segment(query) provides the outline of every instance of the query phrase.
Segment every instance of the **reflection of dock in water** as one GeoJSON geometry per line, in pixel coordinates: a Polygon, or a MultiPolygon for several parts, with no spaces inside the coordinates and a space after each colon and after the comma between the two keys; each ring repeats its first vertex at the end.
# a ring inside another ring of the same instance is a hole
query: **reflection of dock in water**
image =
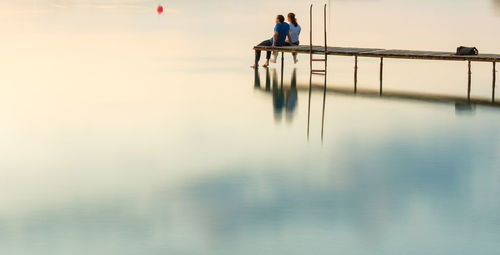
{"type": "Polygon", "coordinates": [[[292,120],[298,101],[298,92],[308,92],[308,110],[307,133],[308,139],[310,133],[311,107],[312,95],[314,91],[319,92],[323,94],[322,102],[321,139],[323,141],[324,134],[326,95],[337,95],[349,97],[362,97],[371,98],[379,100],[391,100],[416,101],[426,103],[448,104],[453,105],[457,113],[473,112],[477,105],[487,106],[500,109],[500,103],[491,101],[487,99],[471,98],[456,96],[402,91],[386,90],[382,93],[375,89],[358,89],[354,92],[352,88],[344,87],[335,87],[331,84],[327,85],[327,75],[324,75],[324,83],[316,82],[312,82],[312,75],[310,83],[302,82],[297,82],[297,69],[294,68],[291,75],[291,83],[286,83],[283,81],[284,77],[284,71],[282,68],[279,76],[277,70],[265,68],[265,79],[261,79],[260,71],[256,68],[254,79],[254,88],[263,91],[272,95],[273,101],[273,108],[276,120],[279,120],[285,110],[287,120],[292,120]]]}
{"type": "MultiPolygon", "coordinates": [[[[432,103],[452,104],[463,105],[467,104],[472,105],[481,105],[500,108],[500,102],[492,102],[488,99],[475,98],[467,99],[467,97],[439,94],[413,92],[392,90],[386,90],[380,95],[379,91],[375,89],[358,89],[355,93],[352,88],[344,87],[337,87],[326,85],[326,92],[328,93],[349,96],[364,97],[386,99],[407,100],[411,100],[432,103]]],[[[297,70],[293,70],[291,83],[278,83],[278,77],[276,72],[273,68],[271,76],[270,70],[266,70],[266,79],[262,88],[258,69],[255,72],[255,87],[267,91],[272,92],[272,88],[279,90],[290,88],[299,91],[324,91],[325,89],[325,85],[321,83],[312,83],[311,84],[297,82],[296,74],[297,70]]]]}
{"type": "MultiPolygon", "coordinates": [[[[330,93],[349,96],[372,97],[372,98],[389,99],[412,100],[433,103],[444,103],[448,104],[452,103],[457,104],[481,105],[495,107],[500,107],[500,102],[492,102],[487,99],[474,98],[468,99],[464,97],[448,95],[443,95],[427,93],[411,92],[391,90],[392,91],[385,91],[380,95],[379,91],[374,89],[370,90],[368,89],[362,90],[358,89],[355,93],[351,88],[341,87],[328,87],[327,85],[326,91],[330,93]]],[[[296,85],[298,91],[308,91],[310,86],[304,83],[300,83],[296,85]]],[[[320,91],[324,91],[324,85],[319,83],[311,85],[312,90],[320,91]]]]}
{"type": "MultiPolygon", "coordinates": [[[[484,98],[470,98],[451,95],[413,92],[392,90],[384,90],[382,94],[377,89],[357,89],[355,93],[352,88],[344,87],[336,87],[331,85],[326,87],[326,92],[329,93],[348,96],[370,97],[372,98],[389,99],[410,100],[433,103],[439,103],[463,105],[465,104],[476,105],[481,105],[495,107],[500,107],[500,102],[492,102],[491,100],[484,98]]],[[[282,78],[278,77],[277,71],[274,69],[265,69],[266,76],[264,85],[262,88],[259,69],[255,70],[255,87],[271,92],[271,90],[283,90],[289,88],[298,91],[324,91],[326,86],[322,83],[312,83],[310,84],[297,82],[297,69],[295,67],[292,73],[291,83],[284,83],[282,78]],[[279,78],[282,81],[278,82],[279,78]]]]}

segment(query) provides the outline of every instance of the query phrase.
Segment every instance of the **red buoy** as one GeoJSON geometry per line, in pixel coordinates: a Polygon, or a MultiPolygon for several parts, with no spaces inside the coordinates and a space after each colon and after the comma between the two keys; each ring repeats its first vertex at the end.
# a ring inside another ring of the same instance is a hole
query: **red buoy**
{"type": "Polygon", "coordinates": [[[160,4],[157,8],[157,12],[158,14],[162,14],[164,10],[163,6],[161,5],[160,4]]]}

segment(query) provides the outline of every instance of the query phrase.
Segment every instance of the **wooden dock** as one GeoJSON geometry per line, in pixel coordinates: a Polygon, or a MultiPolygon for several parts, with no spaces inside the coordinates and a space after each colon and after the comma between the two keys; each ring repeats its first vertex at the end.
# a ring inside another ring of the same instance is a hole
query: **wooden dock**
{"type": "Polygon", "coordinates": [[[464,61],[468,62],[468,83],[467,100],[470,100],[472,75],[471,66],[471,62],[491,62],[493,67],[492,82],[492,92],[491,103],[495,103],[496,71],[496,62],[500,62],[500,54],[483,54],[462,56],[457,55],[453,52],[429,51],[402,50],[394,49],[363,48],[343,47],[329,47],[321,46],[302,45],[298,46],[269,47],[259,46],[254,47],[254,50],[269,51],[288,53],[307,54],[311,56],[311,60],[313,60],[312,55],[317,54],[325,55],[348,56],[353,56],[355,61],[354,68],[354,91],[356,94],[357,88],[358,64],[358,57],[380,58],[380,87],[379,94],[382,95],[383,90],[383,66],[384,58],[404,59],[413,60],[411,59],[426,60],[459,61],[464,61]]]}
{"type": "MultiPolygon", "coordinates": [[[[404,50],[392,49],[364,48],[340,47],[327,47],[327,55],[350,56],[385,58],[414,59],[429,60],[469,61],[474,62],[500,62],[500,54],[484,54],[465,56],[461,56],[457,55],[453,52],[427,51],[404,50]]],[[[268,47],[261,47],[259,46],[253,48],[256,50],[283,52],[305,54],[310,54],[311,50],[309,45],[302,45],[300,46],[268,47]]],[[[324,54],[325,50],[325,46],[313,46],[313,54],[324,54]]]]}

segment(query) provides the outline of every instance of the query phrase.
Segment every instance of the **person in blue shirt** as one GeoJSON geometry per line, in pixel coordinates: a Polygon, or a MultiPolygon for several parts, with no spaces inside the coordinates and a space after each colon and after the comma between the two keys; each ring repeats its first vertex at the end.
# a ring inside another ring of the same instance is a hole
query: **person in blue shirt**
{"type": "MultiPolygon", "coordinates": [[[[289,32],[290,28],[289,24],[284,22],[285,20],[284,15],[278,15],[276,18],[276,25],[274,29],[274,34],[272,38],[268,40],[262,42],[257,46],[270,46],[272,47],[290,45],[286,41],[287,35],[290,41],[291,41],[289,32]]],[[[256,49],[255,54],[255,62],[252,68],[257,68],[261,55],[261,51],[256,49]]],[[[267,51],[266,61],[263,67],[269,67],[269,61],[271,57],[271,51],[267,51]]]]}

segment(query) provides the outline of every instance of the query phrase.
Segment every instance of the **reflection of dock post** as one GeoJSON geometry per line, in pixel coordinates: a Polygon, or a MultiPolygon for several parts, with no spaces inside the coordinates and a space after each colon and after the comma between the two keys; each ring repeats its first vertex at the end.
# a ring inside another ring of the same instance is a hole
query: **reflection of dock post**
{"type": "Polygon", "coordinates": [[[269,68],[266,68],[266,80],[265,91],[271,91],[271,80],[269,68]]]}
{"type": "Polygon", "coordinates": [[[358,56],[355,56],[355,60],[354,73],[354,93],[357,93],[357,82],[358,66],[358,56]]]}
{"type": "Polygon", "coordinates": [[[324,85],[323,100],[322,118],[321,136],[321,140],[323,143],[324,137],[324,132],[325,114],[326,99],[327,85],[327,76],[325,71],[324,81],[324,85]]]}
{"type": "Polygon", "coordinates": [[[380,60],[380,96],[382,95],[383,89],[383,59],[385,58],[381,57],[380,60]]]}
{"type": "Polygon", "coordinates": [[[495,101],[495,95],[496,79],[496,62],[493,62],[493,73],[492,90],[492,103],[496,102],[495,101]]]}
{"type": "Polygon", "coordinates": [[[254,73],[254,88],[256,88],[260,89],[261,85],[260,77],[260,73],[258,68],[255,68],[254,73]]]}
{"type": "Polygon", "coordinates": [[[311,104],[312,86],[312,72],[310,73],[309,88],[309,94],[308,109],[308,113],[307,130],[307,138],[309,142],[310,130],[310,122],[311,104]]]}
{"type": "Polygon", "coordinates": [[[283,83],[284,69],[284,52],[282,52],[281,65],[281,87],[283,87],[283,83]]]}
{"type": "Polygon", "coordinates": [[[468,64],[468,87],[467,100],[470,101],[471,87],[471,62],[469,59],[468,64]]]}

